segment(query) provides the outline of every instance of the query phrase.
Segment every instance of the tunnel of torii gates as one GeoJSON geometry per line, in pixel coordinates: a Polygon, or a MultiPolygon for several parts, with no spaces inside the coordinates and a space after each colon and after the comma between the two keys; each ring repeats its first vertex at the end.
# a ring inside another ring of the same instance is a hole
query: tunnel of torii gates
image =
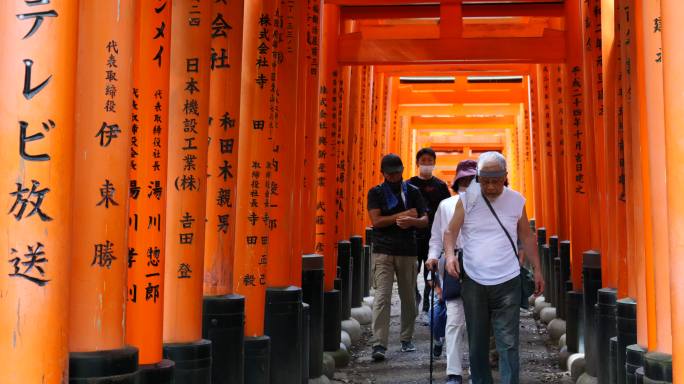
{"type": "Polygon", "coordinates": [[[340,322],[367,292],[370,240],[365,203],[366,190],[382,181],[379,164],[382,154],[398,153],[406,163],[405,179],[416,172],[414,154],[422,146],[437,150],[437,176],[451,182],[457,162],[492,149],[507,157],[510,186],[525,195],[527,214],[533,218],[547,284],[545,298],[567,322],[567,353],[585,353],[587,374],[605,382],[605,370],[620,384],[641,365],[652,382],[684,381],[684,280],[674,278],[684,271],[684,142],[681,127],[684,123],[684,29],[676,26],[684,17],[681,0],[451,0],[435,1],[387,0],[26,0],[1,2],[0,43],[0,118],[0,383],[168,383],[300,383],[322,375],[322,353],[340,348],[340,322]],[[367,277],[359,289],[359,270],[367,277]]]}

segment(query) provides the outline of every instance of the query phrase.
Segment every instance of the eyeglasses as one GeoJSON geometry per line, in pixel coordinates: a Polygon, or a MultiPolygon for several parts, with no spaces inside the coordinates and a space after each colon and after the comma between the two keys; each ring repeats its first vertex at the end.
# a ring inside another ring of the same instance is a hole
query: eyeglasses
{"type": "Polygon", "coordinates": [[[478,179],[480,184],[484,185],[485,184],[502,184],[504,183],[506,178],[505,176],[500,176],[502,177],[479,177],[478,179]]]}

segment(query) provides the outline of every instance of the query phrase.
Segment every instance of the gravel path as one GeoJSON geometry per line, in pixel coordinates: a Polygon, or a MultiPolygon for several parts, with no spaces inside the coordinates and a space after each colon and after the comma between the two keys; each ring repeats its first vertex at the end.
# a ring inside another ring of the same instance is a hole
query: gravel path
{"type": "MultiPolygon", "coordinates": [[[[421,312],[417,320],[414,342],[418,351],[411,353],[400,352],[399,333],[400,326],[399,307],[399,299],[395,283],[392,301],[392,312],[390,330],[390,344],[385,361],[377,363],[372,360],[369,339],[371,335],[370,326],[364,326],[362,339],[358,346],[351,346],[352,360],[348,367],[337,371],[333,383],[384,384],[419,384],[429,383],[429,328],[427,324],[428,317],[421,312]]],[[[520,335],[521,343],[521,384],[546,383],[568,384],[572,383],[568,373],[561,372],[558,363],[558,347],[548,341],[548,336],[545,326],[533,319],[532,312],[522,310],[520,335]]],[[[446,380],[445,375],[446,363],[443,356],[435,360],[433,382],[443,384],[446,380]]],[[[498,382],[498,373],[494,371],[495,382],[498,382]]],[[[422,293],[422,281],[419,281],[419,288],[422,293]]],[[[466,360],[464,368],[469,366],[466,360]]]]}

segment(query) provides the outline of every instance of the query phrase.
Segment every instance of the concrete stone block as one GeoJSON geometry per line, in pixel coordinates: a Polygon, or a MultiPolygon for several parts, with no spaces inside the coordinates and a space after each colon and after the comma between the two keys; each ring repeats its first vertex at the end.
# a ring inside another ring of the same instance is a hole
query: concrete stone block
{"type": "Polygon", "coordinates": [[[540,310],[540,319],[543,323],[548,324],[557,317],[556,308],[554,307],[547,307],[540,310]]]}
{"type": "Polygon", "coordinates": [[[354,318],[350,318],[341,322],[341,329],[349,334],[352,344],[357,344],[361,338],[362,332],[360,323],[354,318]]]}
{"type": "Polygon", "coordinates": [[[558,343],[558,345],[561,349],[567,346],[567,336],[568,335],[564,334],[559,338],[558,343]]]}
{"type": "Polygon", "coordinates": [[[568,359],[570,356],[570,354],[567,349],[567,346],[563,346],[560,350],[558,358],[559,358],[559,364],[561,369],[565,371],[568,371],[568,359]]]}
{"type": "Polygon", "coordinates": [[[371,308],[373,307],[374,299],[373,295],[368,297],[364,297],[363,302],[363,304],[368,306],[371,308]]]}
{"type": "MultiPolygon", "coordinates": [[[[342,348],[338,350],[333,352],[324,352],[324,355],[327,354],[333,358],[334,362],[334,367],[337,369],[345,367],[349,364],[350,360],[350,356],[349,352],[345,349],[342,348]]],[[[327,374],[326,372],[326,376],[328,376],[327,374]]]]}
{"type": "Polygon", "coordinates": [[[542,309],[549,307],[551,307],[551,304],[544,301],[537,301],[534,308],[533,315],[534,319],[539,320],[542,309]]]}
{"type": "Polygon", "coordinates": [[[586,365],[585,358],[584,354],[577,353],[569,356],[567,361],[567,365],[569,372],[570,370],[572,380],[576,382],[581,375],[585,373],[586,365]]]}
{"type": "Polygon", "coordinates": [[[534,299],[534,304],[535,308],[539,303],[545,302],[545,298],[542,294],[534,299]]]}
{"type": "Polygon", "coordinates": [[[566,322],[561,319],[557,318],[550,321],[547,328],[550,338],[554,341],[558,341],[566,332],[566,322]]]}
{"type": "Polygon", "coordinates": [[[347,349],[349,349],[349,346],[350,348],[352,344],[350,335],[345,331],[341,331],[341,343],[344,344],[347,349]]]}
{"type": "Polygon", "coordinates": [[[334,378],[335,367],[336,363],[334,357],[332,356],[332,352],[324,352],[323,357],[323,372],[326,377],[331,380],[334,378]]]}
{"type": "Polygon", "coordinates": [[[598,384],[598,378],[592,376],[585,372],[586,373],[582,374],[576,382],[578,384],[598,384]]]}
{"type": "Polygon", "coordinates": [[[371,324],[372,320],[372,311],[370,307],[363,305],[360,307],[356,307],[351,309],[351,317],[355,319],[362,325],[367,325],[371,324]]]}

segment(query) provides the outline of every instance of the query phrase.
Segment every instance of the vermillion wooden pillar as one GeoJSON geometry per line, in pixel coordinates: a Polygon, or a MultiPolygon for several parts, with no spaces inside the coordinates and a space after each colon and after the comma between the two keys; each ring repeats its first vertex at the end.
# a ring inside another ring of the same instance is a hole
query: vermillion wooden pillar
{"type": "MultiPolygon", "coordinates": [[[[520,157],[518,165],[518,171],[520,175],[520,192],[526,199],[528,201],[532,202],[533,198],[529,193],[529,184],[530,180],[528,179],[525,171],[529,153],[526,152],[526,144],[528,140],[528,133],[524,118],[526,109],[524,104],[520,104],[520,107],[515,119],[515,128],[517,135],[517,151],[520,157]]],[[[533,217],[533,213],[529,207],[534,205],[532,204],[525,206],[529,217],[533,217]]]]}
{"type": "Polygon", "coordinates": [[[640,345],[647,347],[650,339],[648,334],[649,314],[647,302],[646,263],[647,245],[651,243],[646,240],[646,232],[651,233],[650,229],[646,231],[645,224],[646,203],[650,204],[650,199],[646,200],[644,194],[645,190],[642,169],[643,158],[642,153],[648,146],[643,145],[641,136],[642,128],[640,100],[640,94],[644,91],[640,83],[639,55],[637,49],[638,41],[636,37],[638,30],[636,22],[640,18],[636,15],[634,0],[627,0],[625,7],[626,12],[630,20],[630,40],[628,45],[629,69],[629,97],[631,133],[631,144],[630,151],[633,181],[631,191],[633,195],[633,223],[633,228],[635,251],[632,262],[635,271],[631,276],[636,281],[636,301],[641,304],[637,306],[637,327],[638,335],[637,340],[640,345]]]}
{"type": "Polygon", "coordinates": [[[539,104],[539,139],[537,144],[539,148],[541,173],[542,202],[543,220],[541,224],[546,228],[548,235],[557,235],[556,204],[557,197],[555,192],[552,131],[554,125],[554,121],[550,70],[551,65],[545,64],[537,66],[539,90],[538,96],[539,104]]]}
{"type": "MultiPolygon", "coordinates": [[[[360,209],[357,205],[363,191],[363,174],[362,149],[363,133],[365,126],[365,113],[364,109],[365,93],[365,66],[355,66],[350,68],[351,72],[351,80],[349,90],[349,106],[348,113],[349,117],[348,132],[349,141],[346,143],[348,147],[348,156],[346,157],[350,176],[342,186],[347,192],[347,199],[341,203],[346,207],[346,213],[344,216],[347,222],[352,223],[350,231],[356,229],[353,225],[358,219],[360,209]]],[[[341,233],[341,239],[348,239],[353,233],[345,231],[341,233]]]]}
{"type": "Polygon", "coordinates": [[[639,235],[636,231],[635,220],[637,205],[631,202],[636,201],[636,189],[640,181],[634,171],[633,131],[639,128],[633,117],[632,108],[634,96],[633,83],[633,73],[635,65],[634,49],[632,34],[636,33],[634,29],[634,18],[632,13],[631,0],[619,0],[618,5],[620,11],[619,15],[620,19],[622,68],[622,105],[624,166],[625,178],[625,209],[626,225],[625,223],[627,253],[625,263],[627,267],[628,277],[626,284],[628,297],[637,298],[637,285],[642,282],[637,279],[637,255],[643,253],[643,244],[639,245],[639,235]]]}
{"type": "Polygon", "coordinates": [[[615,26],[615,57],[614,114],[615,123],[614,138],[616,145],[612,160],[617,167],[617,172],[615,180],[617,183],[613,191],[613,196],[616,205],[615,210],[615,257],[614,267],[617,273],[618,298],[630,297],[628,287],[629,281],[630,267],[627,262],[629,252],[633,252],[627,228],[627,171],[627,163],[625,151],[625,136],[626,127],[624,102],[625,98],[625,83],[623,30],[625,26],[621,4],[618,0],[614,5],[615,7],[614,14],[616,19],[615,26]]]}
{"type": "Polygon", "coordinates": [[[618,248],[618,228],[617,215],[618,199],[617,192],[619,180],[620,166],[617,156],[618,147],[617,136],[616,110],[618,58],[620,54],[617,35],[616,4],[615,0],[601,0],[601,10],[602,40],[601,48],[602,54],[602,68],[604,89],[603,94],[603,104],[604,108],[603,123],[605,138],[605,150],[604,150],[606,194],[606,224],[604,228],[606,249],[602,253],[606,256],[602,259],[602,272],[603,285],[607,287],[618,288],[618,278],[619,274],[618,265],[619,257],[618,248]]]}
{"type": "MultiPolygon", "coordinates": [[[[668,223],[670,266],[673,277],[680,275],[684,268],[684,261],[681,256],[684,250],[684,201],[681,192],[684,187],[684,175],[682,157],[684,150],[681,128],[684,123],[684,115],[681,108],[684,91],[684,74],[681,69],[684,64],[684,53],[681,49],[682,28],[679,22],[684,16],[684,4],[678,1],[668,0],[661,0],[661,10],[663,26],[662,34],[663,50],[665,127],[666,131],[667,177],[668,223]]],[[[673,382],[684,382],[684,329],[680,326],[684,320],[684,283],[683,279],[672,278],[670,282],[671,286],[673,365],[673,382]]]]}
{"type": "MultiPolygon", "coordinates": [[[[209,103],[209,89],[211,30],[211,2],[207,0],[181,0],[174,3],[172,26],[170,83],[167,192],[165,247],[166,251],[164,317],[164,343],[192,343],[202,338],[202,308],[205,234],[206,199],[207,195],[206,182],[209,103]]],[[[232,178],[234,170],[228,167],[220,167],[216,169],[209,169],[213,177],[232,178]]]]}
{"type": "Polygon", "coordinates": [[[129,187],[128,167],[131,126],[130,122],[134,20],[134,1],[105,1],[97,3],[80,2],[78,74],[74,182],[74,211],[71,271],[69,344],[71,352],[89,352],[122,349],[124,345],[124,310],[127,292],[126,284],[128,248],[127,243],[127,202],[129,187]]]}
{"type": "Polygon", "coordinates": [[[337,213],[336,194],[336,141],[337,133],[332,126],[332,115],[334,110],[339,115],[340,99],[337,92],[333,92],[333,81],[337,82],[340,78],[340,73],[336,58],[337,42],[339,34],[339,6],[326,3],[323,7],[322,45],[323,49],[321,59],[320,71],[319,114],[319,136],[317,158],[319,171],[316,182],[318,190],[316,218],[316,252],[324,255],[325,281],[325,291],[333,290],[337,266],[336,244],[337,238],[335,219],[337,213]],[[337,101],[332,100],[334,94],[337,101]]]}
{"type": "Polygon", "coordinates": [[[637,29],[637,68],[644,70],[636,72],[642,76],[638,79],[643,90],[639,95],[640,99],[642,154],[642,169],[645,205],[644,220],[644,229],[646,237],[646,276],[649,323],[649,350],[668,353],[672,351],[669,286],[670,274],[669,269],[667,219],[668,221],[667,202],[662,198],[666,193],[666,166],[664,120],[664,109],[661,26],[659,1],[636,4],[635,10],[637,29]]]}
{"type": "Polygon", "coordinates": [[[564,134],[566,129],[567,115],[565,109],[565,96],[564,81],[565,69],[564,65],[552,65],[550,69],[551,80],[550,85],[552,97],[552,112],[554,119],[553,127],[551,131],[552,147],[552,153],[554,173],[554,183],[553,187],[556,198],[556,204],[557,210],[556,218],[558,227],[556,233],[559,237],[559,239],[564,240],[569,238],[569,219],[570,214],[567,204],[567,192],[565,187],[568,182],[565,170],[566,154],[564,144],[564,134]]]}
{"type": "Polygon", "coordinates": [[[136,18],[135,47],[133,65],[133,87],[132,120],[129,171],[130,171],[128,245],[128,299],[126,307],[126,343],[140,348],[140,364],[149,365],[158,363],[162,357],[162,344],[165,250],[165,211],[167,191],[167,155],[169,88],[169,77],[171,41],[171,2],[161,8],[156,0],[137,1],[136,18]]]}
{"type": "MultiPolygon", "coordinates": [[[[0,371],[0,383],[62,383],[67,380],[68,346],[68,320],[71,249],[67,240],[71,238],[74,131],[74,109],[78,16],[77,2],[28,3],[14,1],[0,4],[4,19],[0,26],[0,49],[3,53],[0,75],[5,93],[0,101],[0,113],[4,124],[0,132],[2,166],[0,170],[1,202],[4,211],[0,217],[0,246],[3,260],[0,278],[0,358],[5,369],[0,371]]],[[[97,188],[89,193],[97,194],[97,188]]]]}
{"type": "Polygon", "coordinates": [[[398,113],[399,103],[398,105],[399,98],[399,94],[401,86],[399,77],[393,76],[391,82],[391,96],[389,99],[391,115],[390,123],[387,128],[387,136],[386,153],[392,153],[399,154],[400,132],[400,123],[403,116],[398,113]]]}
{"type": "Polygon", "coordinates": [[[528,119],[530,126],[530,142],[532,163],[534,202],[533,201],[536,224],[537,228],[544,226],[542,195],[542,182],[541,153],[539,145],[540,135],[539,102],[538,97],[540,90],[536,68],[534,66],[529,77],[529,88],[530,92],[529,103],[529,115],[528,119]]]}
{"type": "Polygon", "coordinates": [[[582,290],[582,252],[591,249],[591,226],[587,224],[590,220],[589,197],[591,180],[590,173],[591,163],[588,155],[590,147],[588,143],[587,128],[588,120],[591,116],[585,107],[587,103],[585,95],[582,28],[584,22],[580,15],[581,4],[579,0],[570,0],[565,2],[566,25],[568,29],[566,33],[566,45],[567,59],[565,79],[567,85],[565,99],[567,113],[571,116],[564,134],[564,142],[567,155],[566,169],[570,182],[567,186],[568,200],[568,207],[571,217],[570,229],[571,251],[571,262],[573,289],[582,290]]]}
{"type": "Polygon", "coordinates": [[[273,36],[271,43],[273,50],[273,58],[268,62],[277,81],[269,88],[270,96],[269,100],[270,118],[273,122],[267,129],[271,158],[266,164],[266,172],[271,174],[271,180],[265,182],[266,196],[269,200],[268,215],[262,219],[267,222],[269,233],[269,272],[267,282],[269,287],[301,286],[301,254],[294,251],[292,234],[293,216],[301,213],[295,209],[295,196],[300,187],[300,180],[295,178],[295,149],[300,145],[297,141],[297,131],[303,129],[297,106],[301,101],[298,86],[298,55],[300,47],[299,34],[300,24],[298,18],[300,13],[304,12],[304,3],[290,0],[282,2],[274,15],[273,36]]]}
{"type": "MultiPolygon", "coordinates": [[[[603,69],[601,0],[590,0],[584,3],[583,16],[585,21],[584,29],[585,87],[585,95],[590,118],[587,122],[591,128],[587,130],[587,143],[590,149],[589,156],[590,165],[587,170],[591,180],[589,197],[591,206],[601,208],[593,212],[593,218],[590,222],[592,237],[592,248],[602,252],[601,264],[605,267],[607,256],[607,233],[604,229],[607,227],[606,194],[607,185],[605,172],[606,168],[605,157],[604,96],[603,69]]],[[[607,272],[603,267],[602,274],[607,272]]]]}
{"type": "MultiPolygon", "coordinates": [[[[526,206],[528,217],[532,218],[536,217],[535,204],[534,176],[533,167],[532,129],[530,116],[531,110],[530,101],[526,99],[526,102],[521,105],[521,111],[520,118],[522,121],[521,127],[523,131],[521,135],[524,144],[523,157],[523,163],[525,178],[525,184],[524,195],[527,202],[526,206]]],[[[531,90],[528,74],[524,79],[527,85],[528,94],[531,90]]]]}
{"type": "Polygon", "coordinates": [[[240,82],[242,65],[243,16],[244,2],[239,0],[227,3],[217,2],[212,3],[210,84],[208,156],[207,160],[209,176],[206,183],[207,198],[204,261],[204,295],[223,295],[233,292],[233,274],[234,246],[236,227],[236,182],[238,163],[240,106],[241,96],[240,82]],[[220,169],[225,168],[229,169],[231,174],[221,174],[220,169]]]}
{"type": "Polygon", "coordinates": [[[300,37],[300,44],[304,44],[300,50],[299,83],[302,89],[299,116],[304,116],[301,120],[304,125],[304,129],[299,128],[298,133],[304,133],[303,146],[297,152],[302,155],[301,161],[297,161],[302,167],[302,184],[300,200],[301,204],[301,212],[297,217],[301,224],[294,227],[299,228],[300,240],[300,253],[305,254],[315,253],[316,221],[316,186],[317,163],[316,159],[319,136],[319,73],[321,49],[320,42],[321,38],[320,11],[322,5],[320,1],[308,2],[306,12],[301,14],[302,24],[307,27],[299,29],[300,37]]]}
{"type": "Polygon", "coordinates": [[[263,220],[270,202],[265,199],[265,185],[272,175],[266,168],[266,163],[272,160],[272,148],[268,145],[269,109],[270,89],[272,85],[271,71],[267,64],[271,61],[273,51],[270,42],[266,38],[273,35],[273,7],[266,1],[245,1],[243,29],[242,65],[240,114],[238,122],[239,132],[238,164],[243,164],[235,168],[237,180],[236,193],[236,232],[234,246],[234,255],[233,280],[234,292],[245,296],[245,335],[254,337],[263,335],[265,297],[268,257],[268,223],[263,220]]]}
{"type": "MultiPolygon", "coordinates": [[[[590,182],[586,185],[590,207],[602,207],[604,184],[599,178],[603,178],[604,164],[603,154],[597,155],[597,152],[603,149],[604,134],[603,129],[603,111],[602,54],[600,48],[602,44],[601,39],[600,0],[584,1],[582,6],[583,30],[583,35],[584,81],[585,113],[587,113],[585,121],[586,128],[584,145],[587,149],[586,155],[587,165],[584,169],[586,179],[590,182]]],[[[594,211],[589,221],[591,232],[590,249],[605,251],[602,241],[605,215],[603,209],[594,211]]]]}

